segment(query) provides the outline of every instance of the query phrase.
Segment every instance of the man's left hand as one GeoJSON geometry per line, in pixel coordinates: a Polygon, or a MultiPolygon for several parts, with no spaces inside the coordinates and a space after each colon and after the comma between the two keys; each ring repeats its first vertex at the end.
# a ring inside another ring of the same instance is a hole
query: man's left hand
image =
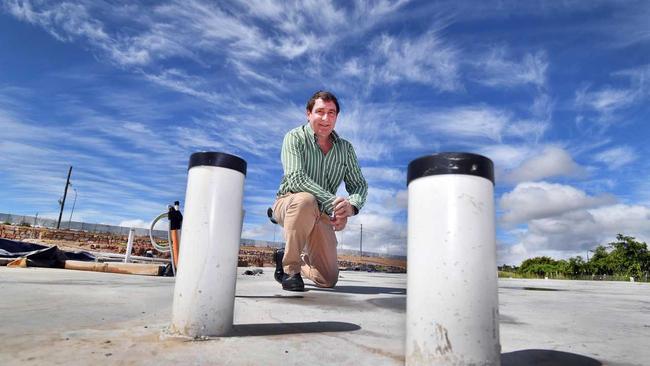
{"type": "Polygon", "coordinates": [[[354,215],[354,209],[350,202],[346,199],[342,197],[337,197],[333,202],[333,208],[334,206],[333,212],[336,217],[346,217],[344,218],[350,217],[354,215]]]}

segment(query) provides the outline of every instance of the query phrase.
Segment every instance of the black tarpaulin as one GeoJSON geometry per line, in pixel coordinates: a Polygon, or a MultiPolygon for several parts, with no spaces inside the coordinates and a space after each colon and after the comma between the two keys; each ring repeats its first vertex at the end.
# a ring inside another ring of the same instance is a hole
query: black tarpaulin
{"type": "Polygon", "coordinates": [[[64,268],[66,260],[91,261],[97,260],[92,254],[82,251],[65,251],[60,249],[56,246],[49,247],[44,245],[34,244],[0,238],[0,257],[9,258],[27,258],[27,266],[34,267],[64,268]]]}

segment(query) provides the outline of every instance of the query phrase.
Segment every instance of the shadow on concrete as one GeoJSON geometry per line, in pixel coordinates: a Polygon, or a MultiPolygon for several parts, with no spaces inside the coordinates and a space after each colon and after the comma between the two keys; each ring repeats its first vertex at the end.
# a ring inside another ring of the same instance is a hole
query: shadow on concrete
{"type": "Polygon", "coordinates": [[[406,295],[406,289],[402,288],[384,287],[360,286],[345,286],[347,285],[336,286],[333,288],[319,288],[315,286],[310,284],[306,284],[306,287],[310,287],[308,291],[319,291],[341,293],[366,294],[383,294],[406,295]]]}
{"type": "Polygon", "coordinates": [[[517,366],[521,365],[540,366],[599,366],[604,365],[599,361],[586,356],[560,351],[536,349],[523,350],[505,353],[501,354],[501,366],[517,366]]]}
{"type": "Polygon", "coordinates": [[[527,324],[519,321],[515,318],[514,317],[503,314],[499,314],[500,324],[507,324],[518,325],[527,324]]]}
{"type": "Polygon", "coordinates": [[[324,321],[322,322],[307,322],[285,323],[255,324],[244,324],[234,325],[233,330],[228,336],[233,337],[258,336],[285,335],[290,334],[312,333],[343,332],[356,331],[362,328],[358,325],[351,323],[331,321],[324,321]]]}
{"type": "Polygon", "coordinates": [[[395,312],[402,313],[406,312],[406,297],[387,297],[383,298],[375,298],[367,300],[370,303],[378,307],[385,308],[395,312]]]}
{"type": "Polygon", "coordinates": [[[513,287],[504,286],[498,288],[501,289],[521,290],[534,291],[552,291],[550,292],[559,291],[566,291],[568,290],[560,289],[549,288],[539,287],[513,287]]]}
{"type": "Polygon", "coordinates": [[[301,295],[277,295],[267,296],[259,295],[261,296],[245,295],[237,295],[234,297],[238,298],[242,298],[261,299],[301,299],[305,297],[301,295]]]}

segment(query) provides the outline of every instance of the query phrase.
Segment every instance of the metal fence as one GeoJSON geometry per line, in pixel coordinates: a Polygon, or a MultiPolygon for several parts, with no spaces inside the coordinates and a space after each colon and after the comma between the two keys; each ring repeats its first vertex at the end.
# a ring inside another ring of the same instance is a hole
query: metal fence
{"type": "MultiPolygon", "coordinates": [[[[74,221],[62,221],[60,225],[60,229],[67,230],[71,230],[88,232],[107,233],[123,235],[128,235],[130,228],[126,227],[102,224],[80,222],[74,221]]],[[[0,223],[6,223],[14,225],[22,225],[36,227],[56,228],[57,220],[32,216],[16,215],[0,213],[0,223]]],[[[284,242],[269,241],[241,238],[240,245],[248,246],[281,248],[284,246],[284,242]]],[[[364,251],[363,255],[367,257],[387,257],[399,259],[406,259],[406,256],[396,255],[387,256],[386,254],[364,251]]],[[[338,248],[339,254],[356,255],[360,255],[358,250],[338,248]]],[[[153,236],[157,238],[167,239],[167,230],[154,230],[153,236]]],[[[135,236],[148,236],[150,230],[143,228],[135,228],[135,236]]]]}
{"type": "MultiPolygon", "coordinates": [[[[60,229],[67,230],[71,230],[88,232],[107,233],[123,235],[128,235],[130,228],[126,227],[102,224],[89,223],[72,221],[62,221],[60,225],[60,229]]],[[[56,228],[57,220],[32,216],[16,215],[0,213],[0,223],[6,223],[14,225],[22,225],[36,227],[56,228]]],[[[273,247],[280,248],[284,246],[284,242],[278,242],[248,239],[242,238],[239,245],[262,247],[273,247]]],[[[153,236],[157,238],[167,239],[168,234],[166,230],[153,230],[153,236]]],[[[149,236],[149,229],[139,228],[135,228],[135,236],[149,236]]]]}
{"type": "MultiPolygon", "coordinates": [[[[62,221],[60,225],[60,229],[90,232],[118,234],[123,235],[128,235],[130,228],[128,227],[72,221],[62,221]]],[[[16,215],[0,213],[0,223],[6,223],[16,225],[22,225],[36,227],[56,228],[57,220],[32,216],[16,215]]],[[[153,230],[153,236],[159,238],[167,238],[167,230],[153,230]]],[[[149,230],[142,228],[135,228],[135,236],[149,236],[149,230]]]]}

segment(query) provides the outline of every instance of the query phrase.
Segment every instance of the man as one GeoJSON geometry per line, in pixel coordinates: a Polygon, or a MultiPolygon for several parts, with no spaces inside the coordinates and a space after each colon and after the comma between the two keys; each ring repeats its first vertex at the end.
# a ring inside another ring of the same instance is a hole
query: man
{"type": "Polygon", "coordinates": [[[304,291],[304,285],[301,274],[314,282],[318,287],[333,287],[338,280],[337,241],[334,231],[339,231],[345,228],[348,218],[357,214],[365,202],[367,194],[367,184],[362,174],[354,149],[349,142],[339,137],[334,130],[340,109],[337,99],[331,92],[319,91],[312,96],[306,106],[307,123],[290,131],[285,135],[282,147],[281,156],[284,173],[273,209],[273,217],[284,229],[286,245],[284,250],[277,251],[275,255],[276,265],[275,279],[282,284],[283,289],[290,291],[304,291]],[[349,197],[336,197],[336,191],[343,180],[349,197]]]}

